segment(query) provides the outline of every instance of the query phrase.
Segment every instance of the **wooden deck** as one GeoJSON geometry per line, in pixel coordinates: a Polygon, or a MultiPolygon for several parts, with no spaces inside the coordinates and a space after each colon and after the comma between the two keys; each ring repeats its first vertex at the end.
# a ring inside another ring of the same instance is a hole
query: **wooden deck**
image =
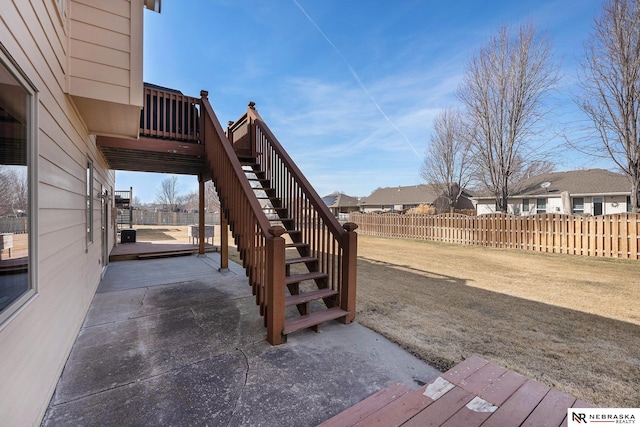
{"type": "MultiPolygon", "coordinates": [[[[173,256],[188,255],[198,253],[198,245],[186,243],[176,243],[173,241],[157,241],[153,242],[118,243],[112,250],[109,256],[109,262],[129,260],[165,257],[173,256]]],[[[205,252],[212,252],[216,251],[218,247],[207,243],[205,246],[205,252]]]]}
{"type": "Polygon", "coordinates": [[[498,427],[513,426],[567,426],[567,409],[573,407],[586,408],[592,405],[487,361],[474,355],[416,391],[403,384],[396,384],[380,391],[354,406],[323,423],[322,427],[351,426],[448,426],[453,427],[494,426],[498,427]]]}

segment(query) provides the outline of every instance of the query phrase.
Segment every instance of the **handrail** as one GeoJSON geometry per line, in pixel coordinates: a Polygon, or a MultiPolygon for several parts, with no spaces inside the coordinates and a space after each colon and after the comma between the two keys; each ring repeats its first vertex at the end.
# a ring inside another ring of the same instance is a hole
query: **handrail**
{"type": "Polygon", "coordinates": [[[145,84],[143,100],[144,105],[140,115],[140,135],[157,138],[162,138],[194,143],[200,143],[200,119],[199,115],[200,99],[183,95],[181,92],[152,85],[145,84]]]}
{"type": "Polygon", "coordinates": [[[263,211],[243,171],[242,167],[207,98],[208,93],[202,90],[200,103],[202,111],[202,131],[208,165],[220,199],[221,204],[233,234],[255,295],[257,304],[259,304],[267,327],[267,339],[272,344],[282,344],[284,327],[285,249],[282,227],[272,227],[266,215],[263,211]]]}
{"type": "MultiPolygon", "coordinates": [[[[240,149],[243,152],[249,151],[260,171],[265,173],[275,198],[282,205],[274,207],[286,208],[293,223],[291,229],[301,232],[300,241],[309,244],[310,256],[317,258],[320,270],[327,275],[327,283],[322,285],[339,292],[339,303],[342,309],[350,313],[343,321],[350,322],[355,316],[356,246],[357,245],[356,224],[348,223],[343,226],[337,220],[254,108],[255,103],[250,103],[246,114],[229,128],[229,133],[247,134],[248,138],[243,137],[240,149]],[[247,132],[242,131],[238,124],[247,126],[247,132]],[[246,145],[248,139],[251,146],[246,145]]],[[[238,153],[237,141],[231,136],[232,141],[238,153]]]]}
{"type": "MultiPolygon", "coordinates": [[[[273,147],[274,151],[281,160],[286,168],[309,199],[311,203],[323,220],[331,230],[333,234],[342,236],[346,232],[313,187],[276,138],[258,113],[252,106],[248,111],[247,115],[267,138],[271,147],[273,147]]],[[[257,151],[259,147],[255,147],[257,151]]]]}

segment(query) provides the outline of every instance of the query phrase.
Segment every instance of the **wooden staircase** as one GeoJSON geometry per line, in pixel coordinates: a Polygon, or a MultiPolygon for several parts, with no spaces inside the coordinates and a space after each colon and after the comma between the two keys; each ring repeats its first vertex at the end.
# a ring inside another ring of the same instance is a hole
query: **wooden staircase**
{"type": "Polygon", "coordinates": [[[285,298],[285,306],[290,310],[285,319],[284,335],[306,328],[310,328],[317,332],[320,324],[328,321],[347,317],[350,313],[339,306],[339,292],[328,287],[328,274],[319,269],[320,260],[316,256],[312,256],[312,251],[309,243],[305,241],[305,234],[300,230],[296,229],[296,220],[288,208],[283,206],[283,201],[276,193],[276,189],[271,185],[271,181],[255,157],[239,151],[238,156],[244,172],[271,225],[283,227],[287,236],[285,247],[285,270],[286,274],[285,283],[289,294],[285,298]],[[297,313],[291,311],[292,306],[296,309],[297,313]]]}
{"type": "Polygon", "coordinates": [[[263,121],[251,103],[243,116],[223,131],[209,103],[205,91],[200,103],[202,136],[209,176],[214,182],[220,198],[223,213],[228,222],[267,329],[267,340],[274,345],[285,342],[288,334],[306,328],[317,330],[319,324],[336,319],[349,324],[355,317],[356,250],[357,242],[356,225],[350,222],[341,226],[263,121]]]}

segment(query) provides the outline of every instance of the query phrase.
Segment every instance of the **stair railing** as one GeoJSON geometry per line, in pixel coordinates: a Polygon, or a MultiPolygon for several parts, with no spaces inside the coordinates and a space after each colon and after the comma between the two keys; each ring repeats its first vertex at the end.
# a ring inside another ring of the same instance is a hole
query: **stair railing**
{"type": "Polygon", "coordinates": [[[241,165],[208,100],[206,91],[202,91],[200,103],[202,112],[201,117],[201,127],[209,170],[219,195],[221,206],[228,221],[256,299],[256,303],[260,305],[260,313],[264,316],[268,342],[274,345],[282,344],[285,318],[285,251],[284,228],[278,226],[272,227],[266,215],[263,211],[242,169],[241,165]]]}
{"type": "Polygon", "coordinates": [[[179,91],[148,84],[144,84],[144,104],[140,118],[140,136],[170,139],[195,143],[200,143],[199,105],[201,101],[197,98],[186,96],[179,91]]]}
{"type": "Polygon", "coordinates": [[[348,323],[355,318],[357,244],[356,223],[347,223],[341,225],[284,149],[255,109],[255,104],[251,102],[247,111],[237,122],[231,123],[227,132],[235,148],[239,143],[241,152],[248,154],[255,158],[260,170],[264,172],[276,196],[294,220],[293,228],[302,232],[302,240],[310,245],[311,255],[318,259],[320,270],[328,276],[327,287],[338,292],[340,308],[350,313],[342,321],[348,323]]]}

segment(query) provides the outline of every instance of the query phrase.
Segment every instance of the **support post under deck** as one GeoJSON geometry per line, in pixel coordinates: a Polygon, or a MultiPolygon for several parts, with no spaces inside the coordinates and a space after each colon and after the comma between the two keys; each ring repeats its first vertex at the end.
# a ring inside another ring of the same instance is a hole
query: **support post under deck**
{"type": "Polygon", "coordinates": [[[205,183],[202,175],[198,175],[199,189],[199,247],[198,252],[200,256],[205,254],[205,196],[205,183]]]}

